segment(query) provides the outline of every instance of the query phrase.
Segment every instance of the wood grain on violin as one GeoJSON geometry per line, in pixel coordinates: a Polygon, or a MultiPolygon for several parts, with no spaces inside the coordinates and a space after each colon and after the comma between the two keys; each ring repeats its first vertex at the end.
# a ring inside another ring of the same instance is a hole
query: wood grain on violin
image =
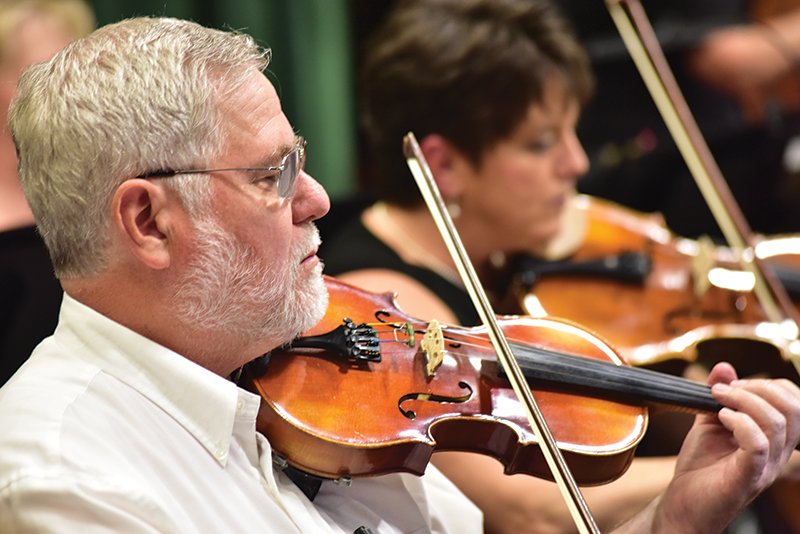
{"type": "MultiPolygon", "coordinates": [[[[314,475],[332,478],[376,475],[400,470],[422,475],[434,450],[464,450],[492,455],[503,462],[507,473],[525,473],[550,479],[550,472],[519,403],[500,369],[484,329],[442,326],[439,356],[421,348],[429,324],[409,317],[395,306],[392,294],[372,294],[331,278],[326,279],[331,301],[324,320],[289,347],[271,352],[267,361],[258,361],[244,369],[240,383],[263,397],[257,425],[270,439],[272,447],[293,466],[314,475]],[[430,361],[441,356],[432,367],[430,361]]],[[[516,356],[535,390],[535,395],[555,439],[578,483],[586,485],[607,483],[624,473],[647,426],[648,406],[711,412],[719,408],[707,386],[641,369],[629,368],[606,343],[568,321],[514,317],[501,321],[516,356]]]]}

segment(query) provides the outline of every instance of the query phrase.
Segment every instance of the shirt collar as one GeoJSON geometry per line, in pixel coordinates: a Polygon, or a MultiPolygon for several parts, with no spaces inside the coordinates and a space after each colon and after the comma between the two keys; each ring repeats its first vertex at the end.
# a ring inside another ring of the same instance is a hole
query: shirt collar
{"type": "Polygon", "coordinates": [[[165,411],[189,432],[224,466],[227,459],[237,407],[259,402],[258,397],[239,388],[232,382],[112,320],[65,294],[61,310],[60,320],[54,336],[56,342],[67,347],[82,358],[135,389],[165,411]]]}

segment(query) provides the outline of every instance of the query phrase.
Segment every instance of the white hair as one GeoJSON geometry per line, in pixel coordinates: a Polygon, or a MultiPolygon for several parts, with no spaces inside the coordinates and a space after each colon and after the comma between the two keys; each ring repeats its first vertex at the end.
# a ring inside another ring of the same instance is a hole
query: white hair
{"type": "MultiPolygon", "coordinates": [[[[98,274],[106,266],[109,246],[109,209],[114,193],[122,182],[143,173],[169,169],[203,167],[223,149],[225,134],[219,103],[243,85],[254,68],[263,72],[269,61],[269,51],[261,48],[247,35],[210,29],[191,22],[165,18],[134,18],[101,28],[85,38],[71,44],[50,61],[27,69],[22,75],[8,121],[18,150],[20,180],[59,278],[84,277],[98,274]]],[[[205,178],[172,178],[167,182],[179,192],[190,211],[203,204],[205,178]]]]}

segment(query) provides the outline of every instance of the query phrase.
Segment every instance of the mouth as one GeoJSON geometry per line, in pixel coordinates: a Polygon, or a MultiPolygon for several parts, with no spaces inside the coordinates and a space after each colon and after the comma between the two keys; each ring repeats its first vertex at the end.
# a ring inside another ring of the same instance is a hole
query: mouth
{"type": "Polygon", "coordinates": [[[303,265],[310,263],[310,262],[319,261],[319,259],[317,256],[318,248],[316,247],[302,259],[300,263],[303,265]]]}
{"type": "Polygon", "coordinates": [[[565,195],[560,195],[549,200],[546,205],[545,209],[552,215],[560,214],[564,209],[567,203],[567,199],[565,195]]]}
{"type": "Polygon", "coordinates": [[[321,241],[317,228],[312,223],[309,233],[305,235],[303,240],[297,244],[300,251],[304,249],[308,251],[303,255],[297,255],[301,257],[300,265],[305,265],[310,263],[319,262],[317,254],[321,241]]]}
{"type": "Polygon", "coordinates": [[[574,194],[573,190],[569,190],[555,198],[552,203],[553,208],[559,212],[565,209],[567,205],[570,201],[574,194]]]}

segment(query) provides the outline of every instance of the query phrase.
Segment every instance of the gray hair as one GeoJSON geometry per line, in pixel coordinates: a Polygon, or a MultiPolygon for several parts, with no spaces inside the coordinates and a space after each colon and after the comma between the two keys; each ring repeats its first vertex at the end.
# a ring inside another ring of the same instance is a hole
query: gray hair
{"type": "MultiPolygon", "coordinates": [[[[110,207],[116,189],[126,180],[150,171],[203,167],[223,149],[225,134],[219,103],[243,85],[254,68],[263,72],[269,61],[269,54],[244,33],[216,31],[190,22],[166,18],[134,18],[101,28],[82,40],[74,42],[48,62],[31,67],[23,73],[10,112],[9,124],[18,151],[20,180],[59,278],[84,277],[99,274],[108,262],[110,207]]],[[[167,180],[191,210],[203,203],[202,179],[186,177],[167,180]]]]}

